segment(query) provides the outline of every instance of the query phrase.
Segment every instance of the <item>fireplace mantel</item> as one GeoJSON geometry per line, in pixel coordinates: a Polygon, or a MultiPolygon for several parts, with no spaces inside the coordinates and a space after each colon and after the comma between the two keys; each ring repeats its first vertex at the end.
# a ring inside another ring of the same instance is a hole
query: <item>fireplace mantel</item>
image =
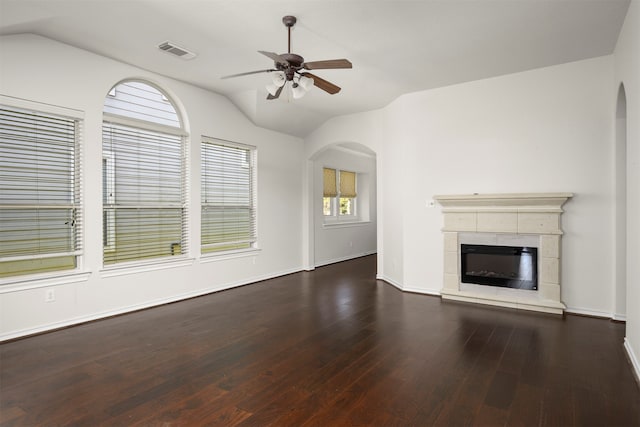
{"type": "Polygon", "coordinates": [[[560,300],[561,235],[563,234],[560,219],[563,204],[572,197],[573,193],[511,193],[501,194],[440,195],[433,198],[441,205],[444,218],[444,281],[441,293],[443,299],[448,299],[522,309],[562,314],[566,307],[560,300]],[[499,245],[514,239],[535,239],[539,252],[538,269],[538,291],[525,291],[509,289],[496,289],[479,285],[475,287],[460,283],[460,246],[462,238],[492,242],[499,245]]]}
{"type": "Polygon", "coordinates": [[[562,212],[561,207],[574,194],[570,193],[515,193],[493,194],[475,194],[465,195],[443,195],[435,196],[434,199],[438,201],[443,208],[443,212],[486,211],[491,211],[514,212],[520,211],[525,212],[562,212]]]}

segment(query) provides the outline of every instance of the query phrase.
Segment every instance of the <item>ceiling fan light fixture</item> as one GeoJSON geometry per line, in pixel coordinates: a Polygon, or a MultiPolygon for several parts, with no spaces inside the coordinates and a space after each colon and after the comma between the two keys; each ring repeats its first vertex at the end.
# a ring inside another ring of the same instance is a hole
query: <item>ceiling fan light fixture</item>
{"type": "Polygon", "coordinates": [[[272,80],[273,84],[277,86],[278,87],[282,87],[286,82],[286,78],[284,73],[282,72],[277,72],[273,74],[272,80]]]}
{"type": "Polygon", "coordinates": [[[312,87],[314,82],[313,79],[305,76],[301,76],[299,79],[298,83],[305,91],[309,91],[312,87]]]}
{"type": "Polygon", "coordinates": [[[278,90],[281,86],[277,86],[275,83],[271,83],[267,85],[266,84],[266,89],[270,95],[275,96],[278,90]]]}
{"type": "Polygon", "coordinates": [[[292,87],[292,94],[294,99],[299,99],[303,97],[306,93],[308,91],[303,88],[300,84],[296,83],[294,83],[292,87]]]}
{"type": "Polygon", "coordinates": [[[272,83],[271,83],[265,86],[267,90],[272,96],[276,96],[278,89],[282,87],[286,82],[286,78],[283,72],[275,72],[272,76],[272,83]]]}

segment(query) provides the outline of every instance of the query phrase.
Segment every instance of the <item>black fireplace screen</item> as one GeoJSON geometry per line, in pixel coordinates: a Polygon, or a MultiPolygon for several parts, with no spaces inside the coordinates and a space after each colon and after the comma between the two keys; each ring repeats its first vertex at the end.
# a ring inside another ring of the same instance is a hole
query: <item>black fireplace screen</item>
{"type": "Polygon", "coordinates": [[[473,245],[461,244],[461,274],[463,283],[467,283],[531,290],[537,290],[537,248],[529,247],[496,246],[482,245],[473,245]]]}

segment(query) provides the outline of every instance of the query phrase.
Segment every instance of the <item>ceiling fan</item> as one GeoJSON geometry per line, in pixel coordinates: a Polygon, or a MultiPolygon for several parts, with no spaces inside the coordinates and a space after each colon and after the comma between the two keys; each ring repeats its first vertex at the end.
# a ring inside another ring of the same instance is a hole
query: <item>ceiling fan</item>
{"type": "Polygon", "coordinates": [[[291,52],[291,28],[296,24],[297,20],[295,16],[284,16],[282,20],[284,24],[288,29],[288,49],[287,53],[281,54],[263,51],[257,51],[268,57],[274,61],[274,68],[247,72],[225,76],[222,79],[244,76],[254,74],[275,72],[273,79],[273,83],[267,86],[269,93],[267,100],[277,99],[280,95],[284,87],[287,82],[292,82],[292,92],[294,98],[300,98],[310,89],[312,84],[330,94],[335,94],[339,92],[341,88],[332,83],[304,70],[353,68],[351,62],[346,59],[338,59],[308,62],[305,62],[303,57],[291,52]]]}

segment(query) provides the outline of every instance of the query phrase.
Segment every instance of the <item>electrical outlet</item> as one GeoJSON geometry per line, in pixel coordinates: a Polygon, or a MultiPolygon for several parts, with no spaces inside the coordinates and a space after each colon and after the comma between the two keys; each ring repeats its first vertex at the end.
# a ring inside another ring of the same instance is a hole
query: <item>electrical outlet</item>
{"type": "Polygon", "coordinates": [[[45,292],[45,302],[54,302],[55,300],[55,290],[53,289],[46,289],[45,292]]]}

